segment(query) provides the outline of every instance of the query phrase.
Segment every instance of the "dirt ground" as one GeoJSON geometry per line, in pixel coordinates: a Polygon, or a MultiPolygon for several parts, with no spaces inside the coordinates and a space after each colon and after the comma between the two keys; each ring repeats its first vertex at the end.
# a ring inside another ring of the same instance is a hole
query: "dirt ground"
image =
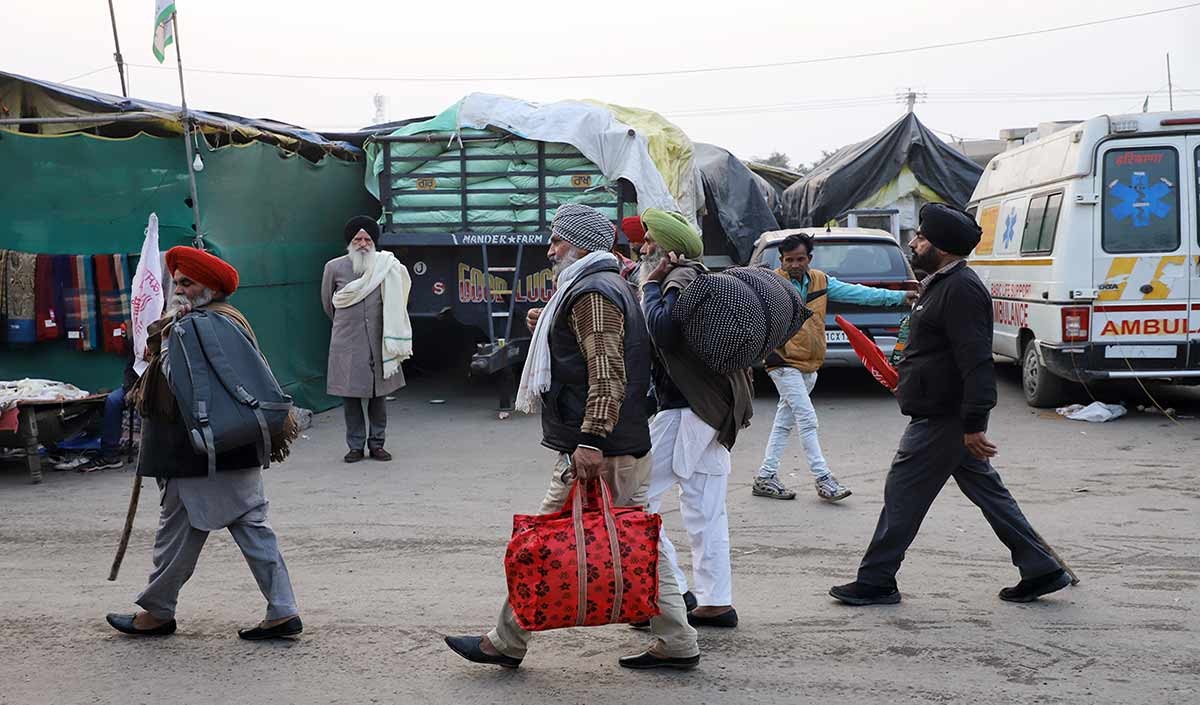
{"type": "MultiPolygon", "coordinates": [[[[416,380],[389,405],[389,443],[395,462],[344,465],[341,411],[319,415],[289,461],[266,473],[272,515],[306,623],[302,638],[282,643],[243,643],[234,632],[261,619],[264,603],[234,543],[225,532],[213,535],[180,601],[177,635],[140,640],[117,634],[102,619],[107,611],[129,611],[149,571],[157,505],[156,489],[147,481],[125,565],[117,583],[105,580],[122,524],[131,482],[130,469],[85,475],[52,472],[36,487],[16,462],[0,466],[0,703],[597,703],[630,702],[743,703],[1200,703],[1200,542],[1200,421],[1139,414],[1101,425],[1069,421],[1023,404],[1014,367],[1004,367],[990,435],[1002,448],[996,466],[1034,524],[1081,576],[1082,584],[1027,606],[1003,603],[995,592],[1018,579],[1007,554],[980,515],[950,483],[935,504],[898,578],[905,601],[895,606],[851,609],[827,597],[829,586],[851,580],[880,509],[884,475],[905,422],[892,399],[860,372],[825,373],[816,391],[823,442],[835,473],[855,494],[838,506],[819,502],[793,442],[783,478],[801,491],[797,501],[783,502],[753,497],[749,489],[775,412],[773,389],[760,390],[755,421],[736,446],[729,494],[737,629],[701,631],[702,664],[690,673],[629,672],[616,666],[616,658],[645,646],[645,634],[618,626],[538,634],[520,671],[469,664],[444,648],[443,634],[481,633],[492,623],[504,597],[502,554],[514,513],[536,510],[552,463],[533,417],[496,421],[491,390],[447,377],[416,380]]],[[[1200,417],[1200,392],[1157,389],[1155,395],[1185,416],[1200,417]]],[[[678,511],[670,502],[664,518],[686,557],[678,511]]],[[[1141,404],[1134,388],[1115,392],[1141,404]]]]}

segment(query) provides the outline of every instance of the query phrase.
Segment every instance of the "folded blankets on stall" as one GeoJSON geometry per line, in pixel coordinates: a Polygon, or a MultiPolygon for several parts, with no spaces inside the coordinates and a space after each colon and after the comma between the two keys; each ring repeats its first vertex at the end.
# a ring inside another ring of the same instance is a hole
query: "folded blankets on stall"
{"type": "Polygon", "coordinates": [[[50,380],[25,378],[20,380],[8,381],[0,381],[0,412],[5,411],[19,402],[76,400],[89,396],[88,392],[66,383],[50,380]]]}
{"type": "Polygon", "coordinates": [[[63,287],[64,311],[64,323],[68,340],[74,341],[80,351],[90,351],[96,348],[99,336],[99,321],[96,313],[95,270],[91,255],[69,256],[70,266],[68,286],[63,287]]]}
{"type": "Polygon", "coordinates": [[[99,301],[99,322],[101,345],[104,351],[119,354],[125,354],[127,341],[122,327],[130,318],[130,283],[126,255],[118,254],[93,255],[95,273],[96,289],[99,301]]]}
{"type": "Polygon", "coordinates": [[[63,335],[63,329],[61,325],[61,316],[62,300],[60,291],[55,285],[52,255],[37,255],[35,274],[35,326],[37,343],[60,339],[63,335]]]}

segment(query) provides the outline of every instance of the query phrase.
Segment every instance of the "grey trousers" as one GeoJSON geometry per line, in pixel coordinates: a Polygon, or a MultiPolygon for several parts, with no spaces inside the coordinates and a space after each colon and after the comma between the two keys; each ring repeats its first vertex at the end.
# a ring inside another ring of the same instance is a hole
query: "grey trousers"
{"type": "MultiPolygon", "coordinates": [[[[136,603],[157,619],[172,619],[175,613],[179,592],[192,574],[209,533],[191,526],[185,506],[168,482],[163,486],[160,522],[156,535],[153,556],[154,567],[146,587],[135,599],[136,603]]],[[[228,530],[241,550],[268,605],[265,620],[274,620],[299,614],[289,575],[278,545],[276,535],[267,520],[267,510],[264,504],[244,514],[228,526],[228,530]]]]}
{"type": "MultiPolygon", "coordinates": [[[[650,620],[650,629],[659,642],[656,652],[664,656],[681,658],[699,655],[697,631],[687,622],[686,607],[670,561],[663,553],[663,544],[660,543],[658,565],[659,594],[658,599],[660,614],[650,620]]],[[[607,457],[604,476],[612,492],[614,506],[642,506],[646,505],[652,457],[648,454],[640,459],[629,456],[607,457]]],[[[509,602],[505,599],[496,627],[488,633],[488,639],[500,653],[515,658],[523,658],[532,635],[517,624],[509,602]]],[[[563,479],[568,466],[561,459],[556,463],[547,493],[543,500],[539,513],[546,514],[558,511],[562,508],[574,479],[568,475],[563,479]]]]}
{"type": "Polygon", "coordinates": [[[350,397],[343,398],[343,404],[346,432],[346,441],[350,450],[362,450],[365,444],[371,449],[383,448],[387,423],[385,395],[365,399],[350,397]],[[370,425],[368,437],[366,421],[363,410],[365,400],[370,425]]]}
{"type": "Polygon", "coordinates": [[[858,582],[888,588],[896,587],[895,576],[931,505],[948,479],[953,477],[964,495],[979,508],[997,536],[1009,549],[1022,578],[1033,578],[1062,568],[1042,544],[1032,527],[990,463],[971,457],[964,444],[961,421],[956,417],[934,417],[913,420],[905,430],[885,484],[884,503],[874,535],[858,570],[858,582]]]}

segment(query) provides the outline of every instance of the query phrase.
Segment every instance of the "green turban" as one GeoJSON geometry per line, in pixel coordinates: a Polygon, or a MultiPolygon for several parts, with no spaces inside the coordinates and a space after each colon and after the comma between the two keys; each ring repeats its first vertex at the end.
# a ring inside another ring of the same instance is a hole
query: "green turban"
{"type": "Polygon", "coordinates": [[[701,237],[681,214],[649,207],[641,216],[647,235],[666,252],[674,252],[690,259],[699,258],[703,253],[703,245],[701,237]]]}

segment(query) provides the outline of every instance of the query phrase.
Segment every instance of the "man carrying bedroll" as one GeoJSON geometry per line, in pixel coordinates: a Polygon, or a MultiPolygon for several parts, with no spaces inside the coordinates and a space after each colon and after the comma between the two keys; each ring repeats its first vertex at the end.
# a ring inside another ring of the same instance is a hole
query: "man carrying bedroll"
{"type": "MultiPolygon", "coordinates": [[[[138,474],[158,479],[161,511],[153,555],[154,568],[145,589],[134,600],[144,610],[133,614],[107,614],[107,622],[119,632],[141,636],[169,635],[175,632],[178,593],[192,574],[209,532],[226,527],[241,550],[268,604],[265,617],[257,626],[237,632],[242,639],[255,640],[299,635],[303,629],[287,568],[267,516],[268,502],[264,494],[258,449],[253,444],[216,455],[216,474],[209,478],[207,456],[194,451],[168,382],[167,347],[173,320],[198,308],[227,317],[254,339],[252,330],[243,315],[225,300],[238,288],[238,273],[232,266],[204,251],[188,247],[174,247],[165,254],[168,270],[173,274],[174,294],[168,303],[167,316],[150,327],[150,364],[132,393],[144,422],[138,474]]],[[[282,459],[295,430],[290,424],[283,437],[272,438],[273,459],[282,459]]]]}
{"type": "Polygon", "coordinates": [[[842,282],[810,266],[815,245],[814,238],[805,234],[792,234],[780,244],[781,268],[776,272],[795,286],[813,313],[798,333],[766,359],[766,368],[779,393],[777,412],[761,465],[752,489],[753,495],[778,499],[794,499],[797,494],[778,479],[780,459],[788,444],[792,431],[797,429],[819,498],[836,503],[852,493],[834,477],[822,452],[818,438],[818,419],[809,395],[817,382],[817,372],[824,362],[826,351],[825,325],[827,305],[830,301],[865,306],[897,306],[916,298],[916,292],[893,291],[842,282]]]}
{"type": "Polygon", "coordinates": [[[981,230],[970,215],[943,204],[928,204],[921,209],[919,229],[910,245],[914,267],[933,273],[922,282],[921,293],[911,317],[909,338],[898,367],[899,383],[896,394],[902,413],[911,417],[885,482],[884,503],[873,538],[860,565],[856,582],[831,588],[830,595],[850,605],[892,604],[901,601],[895,576],[929,508],[949,478],[953,477],[963,494],[980,509],[993,530],[1009,550],[1022,578],[1017,585],[1000,590],[1000,599],[1024,603],[1068,586],[1071,578],[1041,540],[988,460],[997,455],[997,448],[987,437],[989,415],[997,400],[992,351],[992,303],[988,290],[965,260],[980,240],[981,230]]]}
{"type": "MultiPolygon", "coordinates": [[[[678,485],[680,512],[690,542],[693,571],[692,592],[697,606],[688,613],[690,625],[731,628],[737,626],[738,616],[733,604],[728,513],[726,503],[732,449],[739,431],[749,425],[753,410],[753,396],[748,369],[719,375],[712,372],[686,342],[680,324],[672,319],[677,299],[706,269],[694,261],[702,255],[702,238],[681,215],[648,208],[642,217],[646,232],[641,250],[642,305],[655,353],[652,368],[657,411],[650,425],[653,461],[649,489],[649,511],[658,512],[665,494],[678,485]]],[[[664,530],[659,541],[687,598],[687,580],[679,567],[675,549],[664,530]]]]}
{"type": "MultiPolygon", "coordinates": [[[[615,231],[612,222],[598,210],[578,203],[560,206],[553,219],[549,253],[555,278],[555,293],[544,309],[534,309],[526,319],[533,334],[514,406],[525,413],[542,412],[542,445],[559,453],[539,512],[545,514],[560,511],[575,479],[605,478],[612,490],[615,506],[645,505],[647,499],[651,442],[644,403],[650,384],[650,343],[644,319],[628,283],[621,276],[616,258],[611,252],[615,231]]],[[[619,658],[620,666],[636,669],[666,668],[693,669],[700,659],[696,632],[688,623],[683,599],[660,542],[658,566],[658,602],[661,613],[649,623],[656,642],[642,653],[619,658]]],[[[446,644],[466,660],[512,668],[520,667],[532,635],[520,627],[506,598],[496,627],[484,636],[445,636],[446,644]]]]}

